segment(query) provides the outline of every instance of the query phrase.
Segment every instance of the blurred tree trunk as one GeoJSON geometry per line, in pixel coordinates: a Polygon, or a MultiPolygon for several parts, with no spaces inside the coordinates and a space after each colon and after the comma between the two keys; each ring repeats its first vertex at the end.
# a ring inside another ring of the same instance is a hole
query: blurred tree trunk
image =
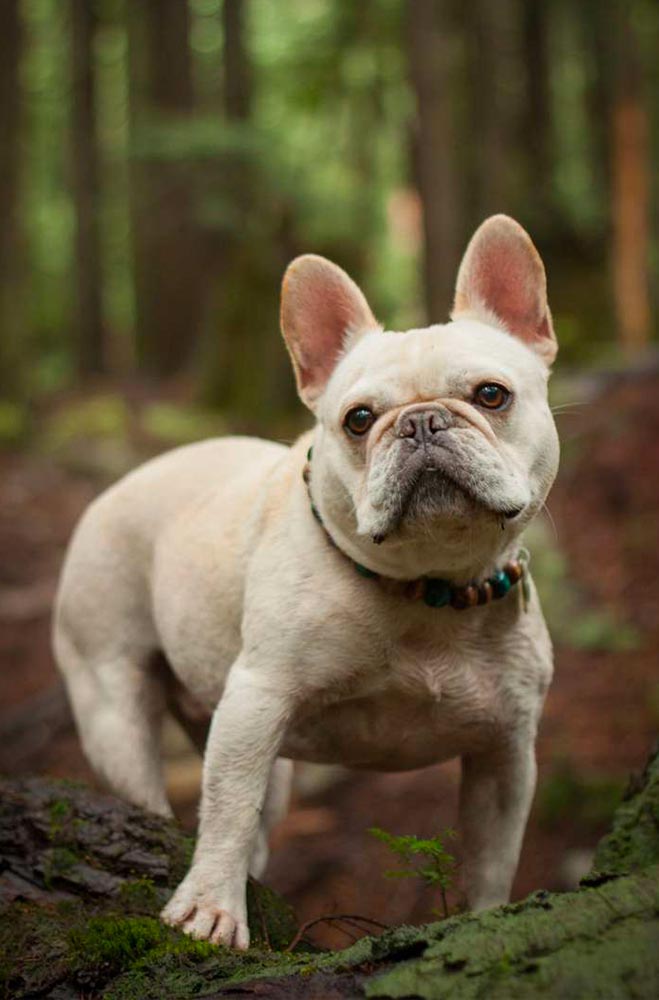
{"type": "Polygon", "coordinates": [[[465,151],[467,159],[466,169],[475,173],[472,184],[474,194],[468,226],[470,230],[488,215],[502,211],[513,212],[515,207],[511,203],[511,170],[515,153],[512,110],[510,96],[510,81],[514,74],[513,54],[514,11],[510,0],[500,0],[496,5],[489,0],[474,0],[461,8],[468,50],[470,114],[468,132],[474,139],[465,151]]]}
{"type": "Polygon", "coordinates": [[[19,10],[19,0],[4,0],[0,5],[0,36],[2,40],[2,57],[0,61],[0,391],[5,395],[18,395],[20,386],[20,331],[19,240],[17,210],[19,186],[20,84],[19,72],[22,47],[22,34],[19,10]]]}
{"type": "Polygon", "coordinates": [[[252,74],[245,33],[246,6],[244,0],[223,0],[222,15],[224,35],[223,70],[224,104],[226,116],[229,121],[246,121],[250,118],[253,98],[252,74]]]}
{"type": "Polygon", "coordinates": [[[76,367],[80,378],[101,374],[105,371],[105,353],[102,296],[102,273],[99,225],[99,162],[95,107],[94,41],[96,18],[91,0],[71,0],[72,48],[72,167],[74,183],[73,190],[76,215],[75,257],[77,296],[76,367]]]}
{"type": "MultiPolygon", "coordinates": [[[[242,405],[249,404],[249,365],[254,366],[253,345],[249,344],[248,315],[250,302],[245,303],[244,262],[245,251],[240,238],[245,225],[250,225],[247,210],[251,186],[250,165],[238,149],[228,149],[221,165],[221,197],[227,207],[226,222],[212,233],[210,238],[211,302],[212,324],[207,331],[207,342],[205,346],[205,370],[202,394],[206,402],[240,410],[242,405]]],[[[245,36],[245,6],[242,0],[224,0],[221,9],[223,44],[221,73],[223,121],[238,131],[249,122],[252,104],[252,74],[245,36]]]]}
{"type": "Polygon", "coordinates": [[[551,9],[551,2],[532,2],[521,0],[522,34],[526,99],[522,141],[527,154],[527,197],[540,226],[546,229],[553,228],[552,220],[555,210],[553,185],[555,157],[550,81],[549,24],[551,9]]]}
{"type": "Polygon", "coordinates": [[[245,142],[251,135],[254,88],[247,29],[248,4],[243,0],[224,0],[222,7],[223,49],[222,82],[224,121],[234,142],[224,156],[221,168],[222,201],[227,205],[226,224],[216,231],[213,238],[213,280],[216,286],[213,314],[218,319],[208,333],[203,394],[207,402],[227,408],[245,430],[252,430],[271,410],[280,384],[279,365],[271,349],[280,347],[276,334],[277,288],[280,270],[273,219],[273,206],[269,203],[259,162],[245,142]]]}
{"type": "MultiPolygon", "coordinates": [[[[133,230],[136,264],[136,285],[138,328],[137,343],[141,368],[150,373],[163,376],[179,374],[190,358],[198,335],[200,308],[198,291],[201,245],[194,215],[194,190],[189,161],[184,148],[174,150],[163,157],[162,147],[176,145],[162,140],[178,122],[189,120],[194,107],[191,60],[188,42],[189,26],[188,4],[178,0],[147,0],[143,5],[128,4],[130,55],[131,118],[133,135],[133,156],[137,158],[131,173],[133,230]]],[[[177,138],[172,129],[168,136],[177,138]]]]}
{"type": "Polygon", "coordinates": [[[149,197],[149,168],[141,149],[145,127],[146,81],[146,69],[144,53],[146,42],[146,27],[142,5],[130,4],[125,9],[128,40],[128,63],[127,68],[129,99],[128,105],[129,121],[129,192],[135,319],[135,353],[139,368],[146,371],[155,349],[149,338],[150,333],[147,302],[149,287],[148,273],[149,225],[148,201],[149,197]]]}
{"type": "MultiPolygon", "coordinates": [[[[282,409],[289,400],[291,384],[289,362],[277,330],[279,282],[284,268],[285,219],[263,203],[262,172],[254,154],[239,148],[234,150],[227,165],[225,193],[234,212],[232,232],[227,234],[223,272],[224,317],[220,333],[231,355],[224,379],[224,398],[243,419],[247,428],[252,419],[262,419],[282,409]]],[[[223,88],[225,117],[230,126],[238,126],[246,138],[252,123],[254,96],[254,76],[248,41],[248,0],[223,0],[222,13],[224,43],[223,56],[223,88]]]]}
{"type": "Polygon", "coordinates": [[[627,7],[622,5],[616,27],[616,73],[612,123],[612,162],[613,264],[614,292],[619,336],[623,349],[631,355],[641,352],[648,344],[651,320],[649,289],[650,214],[650,157],[648,113],[643,86],[643,73],[638,41],[627,7]]]}
{"type": "Polygon", "coordinates": [[[407,6],[407,47],[408,69],[416,101],[416,126],[413,141],[413,164],[423,209],[424,258],[423,264],[425,301],[428,321],[438,322],[446,319],[451,306],[455,276],[462,246],[461,199],[456,152],[457,137],[454,122],[456,48],[449,4],[446,0],[417,0],[407,6]]]}
{"type": "Polygon", "coordinates": [[[585,0],[579,7],[580,25],[584,48],[587,54],[588,64],[586,103],[591,134],[591,166],[593,178],[600,194],[607,234],[611,231],[612,160],[612,134],[611,126],[614,82],[612,70],[616,60],[616,46],[615,33],[611,27],[615,20],[615,5],[618,0],[585,0]]]}

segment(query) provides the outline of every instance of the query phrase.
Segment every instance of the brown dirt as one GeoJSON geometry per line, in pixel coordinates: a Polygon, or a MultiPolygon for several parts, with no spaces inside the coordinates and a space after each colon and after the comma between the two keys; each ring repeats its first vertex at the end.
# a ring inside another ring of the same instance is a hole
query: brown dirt
{"type": "MultiPolygon", "coordinates": [[[[659,375],[648,373],[611,381],[601,387],[596,400],[577,417],[561,418],[566,458],[550,503],[570,572],[591,607],[611,609],[637,628],[641,642],[634,651],[574,649],[556,635],[556,674],[544,716],[538,747],[540,791],[527,834],[514,894],[519,897],[538,887],[559,888],[566,884],[562,870],[568,852],[592,848],[608,823],[605,814],[586,821],[569,807],[547,817],[542,808],[543,794],[559,763],[567,761],[580,777],[624,781],[630,771],[641,769],[657,729],[659,687],[656,660],[659,643],[659,551],[657,529],[659,490],[659,375]]],[[[0,457],[0,659],[4,681],[0,730],[0,767],[13,773],[29,771],[91,780],[90,774],[58,698],[49,644],[50,604],[65,545],[77,518],[100,484],[65,472],[47,459],[8,454],[0,457]]],[[[306,799],[299,799],[277,834],[268,880],[296,905],[301,920],[332,913],[356,913],[393,923],[430,919],[436,901],[411,881],[387,881],[382,874],[390,862],[386,851],[365,832],[372,825],[425,836],[454,825],[459,771],[456,763],[400,775],[354,775],[306,799]]],[[[314,939],[339,946],[348,940],[347,933],[315,931],[314,939]]]]}

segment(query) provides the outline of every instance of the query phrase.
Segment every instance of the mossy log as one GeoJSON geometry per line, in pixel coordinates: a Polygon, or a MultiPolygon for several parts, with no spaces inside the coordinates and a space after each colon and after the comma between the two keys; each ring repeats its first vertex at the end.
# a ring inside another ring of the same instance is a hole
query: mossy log
{"type": "Polygon", "coordinates": [[[15,998],[107,998],[113,1000],[242,996],[289,998],[506,998],[653,998],[659,995],[659,754],[655,753],[641,779],[636,781],[616,815],[611,832],[599,845],[593,870],[577,891],[559,894],[540,891],[521,902],[477,915],[465,914],[419,928],[400,927],[375,938],[365,938],[342,953],[285,952],[296,931],[294,915],[282,900],[259,884],[250,885],[250,922],[255,946],[245,955],[192,940],[159,924],[157,912],[189,862],[192,842],[173,825],[121,802],[66,783],[38,780],[0,782],[0,996],[15,998]]]}

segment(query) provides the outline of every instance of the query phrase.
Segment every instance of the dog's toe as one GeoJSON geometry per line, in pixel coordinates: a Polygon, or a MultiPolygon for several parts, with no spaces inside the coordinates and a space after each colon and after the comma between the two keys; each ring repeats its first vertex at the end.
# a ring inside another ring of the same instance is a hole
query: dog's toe
{"type": "Polygon", "coordinates": [[[212,908],[195,908],[194,912],[185,922],[182,927],[183,932],[193,938],[200,940],[207,940],[211,938],[214,927],[219,918],[220,912],[212,908]]]}
{"type": "Polygon", "coordinates": [[[182,925],[195,913],[195,905],[186,899],[178,899],[176,893],[161,912],[160,916],[162,921],[170,926],[177,927],[182,925]]]}
{"type": "Polygon", "coordinates": [[[234,935],[237,922],[228,911],[221,911],[210,940],[217,944],[232,946],[234,942],[234,935]]]}

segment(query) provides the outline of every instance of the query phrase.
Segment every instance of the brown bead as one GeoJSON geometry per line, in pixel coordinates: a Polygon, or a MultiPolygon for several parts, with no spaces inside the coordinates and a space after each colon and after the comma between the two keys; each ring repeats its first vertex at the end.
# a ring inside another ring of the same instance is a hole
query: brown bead
{"type": "Polygon", "coordinates": [[[493,592],[492,587],[488,580],[480,585],[478,589],[478,604],[481,605],[487,604],[491,602],[493,597],[493,592]]]}
{"type": "Polygon", "coordinates": [[[457,610],[463,610],[468,606],[464,588],[455,588],[451,594],[450,603],[453,608],[457,610]]]}
{"type": "Polygon", "coordinates": [[[405,593],[407,597],[413,600],[418,600],[423,596],[425,587],[425,580],[421,579],[417,579],[406,584],[405,593]]]}
{"type": "Polygon", "coordinates": [[[303,480],[308,486],[311,476],[311,468],[309,462],[304,466],[302,474],[303,480]]]}
{"type": "Polygon", "coordinates": [[[518,561],[508,563],[504,567],[504,571],[508,577],[512,585],[516,584],[521,578],[523,574],[523,567],[518,561]]]}
{"type": "Polygon", "coordinates": [[[463,587],[454,589],[451,598],[451,604],[454,609],[461,610],[475,606],[478,602],[478,588],[474,585],[470,585],[463,587]]]}

